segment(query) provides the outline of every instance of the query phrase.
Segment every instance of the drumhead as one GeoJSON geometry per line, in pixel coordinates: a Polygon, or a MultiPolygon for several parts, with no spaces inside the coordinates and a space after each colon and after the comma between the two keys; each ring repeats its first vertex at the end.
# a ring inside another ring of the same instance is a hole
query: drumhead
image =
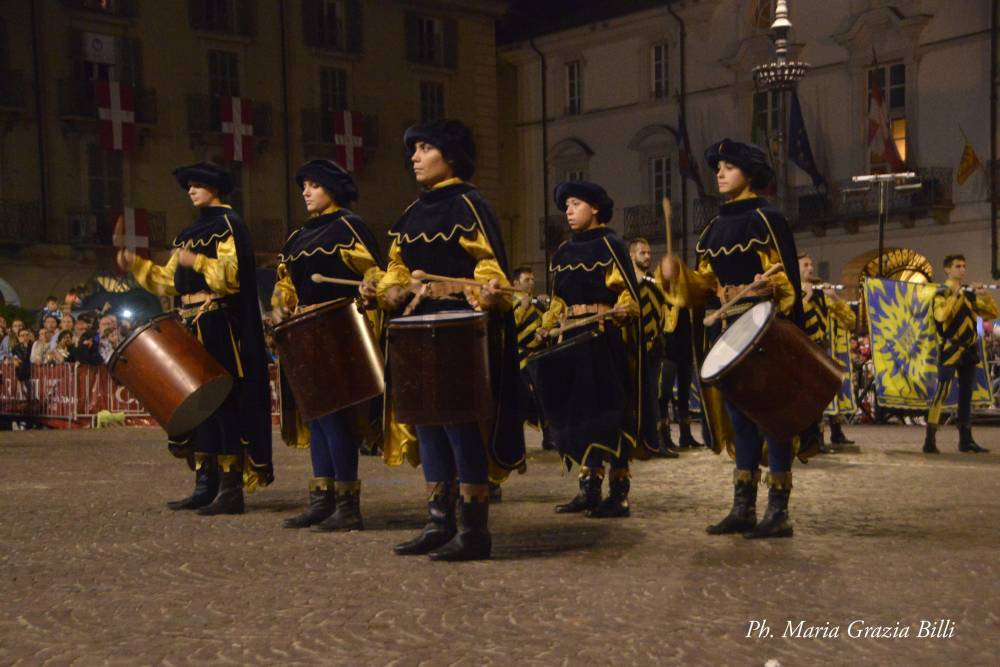
{"type": "Polygon", "coordinates": [[[468,320],[485,317],[484,313],[472,311],[445,311],[431,314],[407,316],[393,319],[391,323],[407,324],[412,323],[433,323],[464,320],[468,320]]]}
{"type": "Polygon", "coordinates": [[[123,351],[146,330],[157,323],[169,319],[180,319],[179,314],[175,311],[169,311],[160,314],[153,317],[143,324],[132,331],[129,336],[116,347],[108,361],[109,370],[113,373],[113,369],[123,351]]]}
{"type": "Polygon", "coordinates": [[[746,352],[757,340],[765,328],[773,315],[774,305],[770,301],[758,303],[748,310],[734,323],[728,327],[711,348],[702,365],[701,378],[707,380],[716,376],[728,368],[746,352]]]}

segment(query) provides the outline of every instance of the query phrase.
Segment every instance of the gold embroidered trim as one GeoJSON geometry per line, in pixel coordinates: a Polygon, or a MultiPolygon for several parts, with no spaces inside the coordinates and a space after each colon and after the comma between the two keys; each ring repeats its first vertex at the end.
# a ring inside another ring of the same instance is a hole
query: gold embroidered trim
{"type": "Polygon", "coordinates": [[[337,495],[360,495],[361,485],[360,479],[353,481],[334,481],[334,490],[337,495]]]}
{"type": "Polygon", "coordinates": [[[755,486],[760,483],[761,473],[760,469],[754,470],[734,469],[733,480],[735,485],[748,484],[755,486]]]}
{"type": "MultiPolygon", "coordinates": [[[[196,241],[189,240],[183,243],[178,243],[176,236],[173,243],[173,247],[201,247],[210,245],[215,239],[224,239],[231,235],[232,235],[231,228],[227,231],[214,234],[207,239],[200,239],[196,241]]],[[[227,219],[227,226],[228,224],[228,216],[227,219]]]]}
{"type": "Polygon", "coordinates": [[[332,255],[343,249],[348,251],[359,244],[356,238],[349,244],[337,244],[332,248],[328,250],[321,247],[317,247],[310,251],[303,250],[290,257],[287,257],[279,253],[278,260],[283,263],[293,262],[301,257],[311,257],[317,253],[321,253],[325,255],[332,255]]]}
{"type": "Polygon", "coordinates": [[[310,479],[308,487],[309,491],[330,491],[334,489],[334,480],[330,477],[318,477],[310,479]]]}
{"type": "Polygon", "coordinates": [[[220,470],[223,472],[230,472],[235,470],[237,471],[241,469],[241,460],[239,455],[218,455],[217,458],[220,470]]]}
{"type": "Polygon", "coordinates": [[[569,265],[563,265],[557,266],[550,264],[550,271],[555,272],[568,271],[582,269],[586,272],[590,272],[595,270],[599,267],[608,267],[613,263],[613,259],[610,258],[604,262],[598,261],[591,265],[580,263],[569,265]]]}
{"type": "Polygon", "coordinates": [[[789,491],[793,488],[792,481],[792,474],[789,470],[789,472],[778,473],[769,471],[765,477],[765,483],[769,488],[777,490],[789,491]]]}
{"type": "Polygon", "coordinates": [[[603,480],[605,476],[605,471],[603,467],[593,468],[586,466],[580,466],[579,471],[579,479],[594,479],[603,480]]]}
{"type": "Polygon", "coordinates": [[[457,223],[452,229],[447,232],[439,232],[429,237],[424,231],[412,237],[407,234],[390,231],[389,236],[394,238],[394,241],[398,244],[401,239],[407,243],[412,243],[416,241],[421,240],[426,243],[431,243],[435,241],[447,241],[454,237],[458,230],[466,233],[476,231],[477,227],[477,223],[473,223],[467,227],[457,223]]]}

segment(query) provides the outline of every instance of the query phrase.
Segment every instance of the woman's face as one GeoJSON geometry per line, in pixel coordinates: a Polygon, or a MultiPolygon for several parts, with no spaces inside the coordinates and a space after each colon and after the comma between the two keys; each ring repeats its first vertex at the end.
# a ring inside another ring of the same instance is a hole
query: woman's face
{"type": "Polygon", "coordinates": [[[420,141],[416,141],[411,160],[416,181],[422,186],[429,187],[455,176],[452,166],[447,162],[439,149],[430,144],[420,141]]]}
{"type": "Polygon", "coordinates": [[[750,184],[744,172],[737,166],[724,160],[720,160],[717,167],[717,183],[720,194],[724,196],[735,196],[748,189],[750,184]]]}
{"type": "Polygon", "coordinates": [[[191,182],[188,187],[188,193],[192,203],[196,208],[200,208],[210,206],[218,200],[218,196],[215,191],[202,184],[191,182]]]}
{"type": "Polygon", "coordinates": [[[308,213],[312,215],[316,215],[321,213],[332,205],[333,201],[327,191],[318,184],[313,181],[306,179],[303,183],[303,187],[302,194],[308,213]]]}
{"type": "Polygon", "coordinates": [[[569,197],[566,201],[566,214],[567,220],[573,232],[578,232],[587,230],[597,226],[598,222],[597,218],[598,210],[587,202],[575,197],[569,197]]]}
{"type": "Polygon", "coordinates": [[[74,324],[74,320],[72,316],[67,314],[62,317],[60,323],[60,330],[67,331],[72,331],[74,324]]]}

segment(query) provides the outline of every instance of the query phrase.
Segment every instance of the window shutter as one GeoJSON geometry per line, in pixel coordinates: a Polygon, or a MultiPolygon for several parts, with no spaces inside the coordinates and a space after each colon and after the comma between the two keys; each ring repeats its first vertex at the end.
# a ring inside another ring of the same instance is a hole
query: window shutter
{"type": "Polygon", "coordinates": [[[202,30],[206,29],[207,22],[206,9],[204,0],[188,0],[189,14],[189,20],[191,27],[198,30],[202,30]]]}
{"type": "Polygon", "coordinates": [[[457,45],[458,40],[457,21],[453,18],[447,18],[443,20],[444,63],[445,67],[454,68],[457,66],[457,45]]]}
{"type": "Polygon", "coordinates": [[[406,12],[405,17],[406,57],[409,62],[419,62],[419,40],[418,33],[419,29],[418,22],[418,15],[412,12],[406,12]]]}
{"type": "Polygon", "coordinates": [[[347,50],[353,53],[361,53],[363,46],[363,23],[362,8],[360,0],[346,0],[346,44],[347,50]]]}
{"type": "Polygon", "coordinates": [[[303,37],[307,47],[317,47],[321,45],[321,4],[322,0],[302,0],[303,37]]]}
{"type": "Polygon", "coordinates": [[[253,36],[256,31],[256,0],[240,0],[238,10],[238,23],[237,30],[240,35],[253,36]]]}

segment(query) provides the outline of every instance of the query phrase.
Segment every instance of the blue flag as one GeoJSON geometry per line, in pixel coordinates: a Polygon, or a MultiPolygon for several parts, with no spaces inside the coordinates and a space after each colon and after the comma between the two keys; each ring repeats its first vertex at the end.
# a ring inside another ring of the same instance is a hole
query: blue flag
{"type": "Polygon", "coordinates": [[[807,173],[811,178],[815,187],[819,187],[826,182],[816,164],[806,130],[797,92],[793,91],[791,95],[791,100],[789,124],[789,159],[807,173]]]}

